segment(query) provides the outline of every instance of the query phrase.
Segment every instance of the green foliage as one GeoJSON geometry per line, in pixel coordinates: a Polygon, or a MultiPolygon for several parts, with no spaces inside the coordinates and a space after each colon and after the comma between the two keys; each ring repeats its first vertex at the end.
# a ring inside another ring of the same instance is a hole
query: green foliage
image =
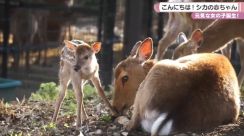
{"type": "Polygon", "coordinates": [[[23,136],[23,132],[19,131],[20,132],[12,132],[11,131],[10,136],[23,136]]]}
{"type": "MultiPolygon", "coordinates": [[[[48,82],[50,83],[42,83],[40,86],[40,87],[36,93],[32,93],[30,98],[29,99],[29,100],[34,101],[55,101],[58,96],[59,88],[56,83],[52,82],[48,82]]],[[[68,89],[63,103],[62,108],[64,109],[64,113],[67,114],[74,114],[76,110],[76,101],[75,97],[74,92],[73,90],[68,89]]],[[[96,97],[96,92],[95,88],[88,84],[84,86],[84,91],[83,89],[84,95],[84,100],[87,101],[92,99],[96,97]]]]}
{"type": "Polygon", "coordinates": [[[100,119],[102,121],[107,122],[107,123],[112,121],[112,117],[110,115],[106,114],[105,114],[101,116],[100,119]]]}
{"type": "Polygon", "coordinates": [[[84,88],[84,98],[85,100],[89,100],[95,98],[97,96],[96,89],[90,85],[85,85],[84,88]]]}
{"type": "Polygon", "coordinates": [[[30,99],[31,100],[47,101],[51,101],[55,100],[56,96],[58,92],[58,88],[56,84],[57,83],[51,82],[49,83],[42,83],[40,86],[40,87],[36,93],[32,93],[30,99]]]}
{"type": "Polygon", "coordinates": [[[76,101],[75,96],[73,91],[68,91],[68,93],[67,93],[62,106],[64,110],[64,114],[74,114],[76,110],[76,101]]]}
{"type": "Polygon", "coordinates": [[[45,130],[43,131],[46,131],[50,129],[56,129],[56,125],[54,123],[50,123],[41,127],[45,130]]]}

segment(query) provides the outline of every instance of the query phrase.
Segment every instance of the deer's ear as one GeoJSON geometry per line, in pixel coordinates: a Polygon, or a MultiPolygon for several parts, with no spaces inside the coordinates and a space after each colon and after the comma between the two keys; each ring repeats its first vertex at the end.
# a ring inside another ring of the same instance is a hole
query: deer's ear
{"type": "Polygon", "coordinates": [[[139,47],[142,43],[141,41],[138,41],[133,47],[130,53],[130,56],[132,56],[136,55],[137,52],[139,47]]]}
{"type": "Polygon", "coordinates": [[[186,33],[180,32],[177,37],[176,41],[179,46],[180,44],[186,42],[187,40],[187,38],[185,34],[186,33]]]}
{"type": "Polygon", "coordinates": [[[153,42],[151,38],[149,37],[145,39],[142,43],[137,52],[137,53],[136,57],[140,59],[138,60],[145,61],[151,58],[151,57],[153,53],[153,42]]]}
{"type": "Polygon", "coordinates": [[[101,42],[94,42],[91,47],[94,52],[97,53],[101,50],[101,42]]]}
{"type": "Polygon", "coordinates": [[[194,31],[191,36],[191,39],[195,42],[199,44],[202,42],[203,38],[203,34],[202,30],[198,29],[194,31]]]}
{"type": "Polygon", "coordinates": [[[77,47],[71,42],[67,40],[64,40],[65,46],[71,50],[74,50],[72,51],[76,50],[77,47]]]}

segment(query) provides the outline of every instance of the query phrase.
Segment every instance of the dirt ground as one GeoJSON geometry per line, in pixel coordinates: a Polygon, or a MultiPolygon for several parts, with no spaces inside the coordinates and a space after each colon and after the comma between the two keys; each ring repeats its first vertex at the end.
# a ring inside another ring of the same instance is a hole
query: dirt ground
{"type": "MultiPolygon", "coordinates": [[[[10,104],[5,104],[0,101],[0,136],[61,136],[59,135],[68,136],[95,136],[93,135],[102,136],[148,136],[149,134],[140,130],[128,133],[123,127],[124,126],[110,118],[108,110],[100,100],[90,100],[85,103],[86,110],[89,117],[88,123],[83,124],[80,130],[76,130],[74,124],[76,115],[72,114],[70,115],[66,114],[65,109],[61,109],[57,123],[55,124],[50,123],[54,111],[53,102],[27,101],[14,102],[10,104]]],[[[20,95],[27,94],[37,90],[41,82],[53,81],[57,82],[58,65],[58,58],[53,58],[49,63],[50,67],[41,68],[33,66],[30,72],[25,72],[21,70],[17,73],[10,71],[10,77],[23,81],[23,86],[20,88],[18,88],[20,95]],[[48,74],[50,76],[44,76],[48,74]]],[[[173,134],[176,136],[244,136],[244,131],[243,100],[242,103],[242,108],[240,116],[237,122],[233,124],[224,125],[216,128],[205,132],[187,132],[179,134],[173,134]]]]}
{"type": "MultiPolygon", "coordinates": [[[[73,136],[77,135],[82,136],[92,136],[96,135],[101,136],[145,136],[149,135],[149,134],[140,130],[128,133],[123,127],[122,125],[112,119],[108,118],[109,116],[108,110],[100,100],[90,100],[86,101],[85,105],[87,113],[89,116],[89,120],[82,126],[80,130],[76,130],[74,125],[75,119],[75,115],[65,115],[64,109],[61,109],[59,117],[56,125],[51,123],[50,123],[52,115],[54,111],[53,102],[24,101],[17,102],[7,105],[1,102],[0,105],[0,135],[3,136],[7,135],[22,136],[37,136],[41,135],[48,136],[58,136],[62,135],[67,136],[73,136]]],[[[191,132],[187,132],[179,134],[173,134],[176,136],[240,136],[244,136],[244,119],[243,115],[241,114],[237,122],[233,124],[224,125],[208,131],[204,132],[197,132],[193,133],[191,132]]],[[[242,108],[242,112],[243,114],[243,106],[242,108]]]]}

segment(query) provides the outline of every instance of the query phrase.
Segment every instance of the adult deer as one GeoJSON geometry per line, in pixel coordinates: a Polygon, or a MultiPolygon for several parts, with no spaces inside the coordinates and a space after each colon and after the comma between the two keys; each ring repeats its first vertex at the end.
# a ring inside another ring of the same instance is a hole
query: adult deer
{"type": "Polygon", "coordinates": [[[96,42],[91,45],[91,46],[86,43],[82,41],[77,40],[73,40],[71,41],[64,41],[65,43],[65,48],[64,46],[61,53],[60,68],[59,72],[60,86],[60,92],[56,102],[55,109],[55,110],[52,121],[54,122],[56,121],[61,104],[65,96],[67,88],[70,82],[71,81],[75,94],[75,96],[77,100],[77,117],[76,124],[77,128],[81,126],[81,121],[85,121],[87,119],[87,115],[84,108],[83,99],[83,87],[87,80],[91,80],[94,85],[95,86],[98,93],[104,101],[107,106],[115,113],[108,100],[105,96],[104,91],[101,85],[98,70],[99,72],[99,67],[95,54],[99,52],[101,48],[101,44],[100,42],[96,42]]]}
{"type": "Polygon", "coordinates": [[[188,56],[175,60],[164,60],[154,63],[149,60],[152,54],[152,40],[148,38],[141,42],[137,43],[132,50],[131,55],[126,59],[122,61],[116,66],[115,73],[115,88],[112,106],[120,113],[122,113],[134,103],[134,108],[132,118],[128,124],[127,129],[132,130],[142,125],[142,127],[153,135],[161,134],[166,135],[172,132],[202,130],[235,121],[239,115],[240,103],[238,82],[233,68],[227,58],[218,54],[197,54],[188,56]]]}
{"type": "MultiPolygon", "coordinates": [[[[191,13],[174,12],[170,12],[172,13],[169,13],[169,17],[166,25],[164,28],[164,35],[160,40],[158,44],[157,53],[155,58],[158,60],[159,60],[163,59],[164,55],[167,50],[168,47],[172,45],[175,41],[177,37],[180,32],[183,32],[187,34],[191,34],[193,30],[198,29],[203,29],[215,20],[196,20],[192,19],[191,14],[191,13]]],[[[230,2],[227,0],[228,1],[224,0],[168,0],[168,2],[230,2]]],[[[239,1],[244,1],[242,0],[236,0],[239,1]]]]}
{"type": "MultiPolygon", "coordinates": [[[[17,51],[14,55],[14,65],[15,69],[18,69],[21,57],[22,54],[25,53],[25,65],[28,70],[30,67],[30,62],[32,46],[37,46],[33,44],[34,42],[35,36],[44,47],[46,51],[47,48],[46,42],[46,33],[47,27],[46,25],[48,12],[40,11],[34,11],[31,9],[17,9],[13,12],[12,16],[11,25],[11,32],[13,33],[14,37],[14,42],[16,46],[17,51]]],[[[38,57],[39,60],[41,57],[41,52],[39,52],[38,57]]],[[[45,56],[44,58],[46,61],[46,55],[45,56]]]]}
{"type": "Polygon", "coordinates": [[[242,85],[244,77],[244,59],[242,54],[244,53],[244,47],[240,47],[244,46],[244,42],[242,38],[244,38],[244,21],[242,20],[216,20],[202,31],[202,30],[198,29],[193,32],[191,36],[188,41],[182,32],[179,36],[179,40],[181,38],[183,43],[178,46],[175,50],[174,53],[173,58],[176,59],[180,57],[194,53],[214,52],[215,51],[225,47],[226,43],[230,42],[233,39],[235,39],[238,46],[239,44],[239,48],[240,50],[241,70],[238,76],[238,81],[240,86],[242,85]]]}

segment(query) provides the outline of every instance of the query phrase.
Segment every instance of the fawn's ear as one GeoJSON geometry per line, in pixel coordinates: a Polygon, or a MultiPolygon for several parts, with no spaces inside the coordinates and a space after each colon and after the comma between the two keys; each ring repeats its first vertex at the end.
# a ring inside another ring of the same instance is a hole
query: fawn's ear
{"type": "Polygon", "coordinates": [[[136,57],[140,59],[138,60],[145,61],[151,58],[151,57],[153,53],[153,42],[151,38],[149,37],[145,39],[141,44],[141,45],[138,50],[137,53],[136,57]]]}
{"type": "Polygon", "coordinates": [[[186,33],[180,32],[177,37],[176,40],[176,41],[179,46],[182,42],[183,43],[187,41],[187,38],[185,34],[186,33]]]}
{"type": "Polygon", "coordinates": [[[194,31],[191,36],[191,39],[199,45],[200,45],[203,39],[203,34],[202,30],[198,29],[194,31]]]}
{"type": "Polygon", "coordinates": [[[76,50],[77,47],[71,42],[67,40],[64,40],[65,46],[71,50],[74,50],[72,51],[76,50]]]}
{"type": "Polygon", "coordinates": [[[91,47],[94,52],[97,53],[101,50],[101,42],[94,42],[91,47]]]}
{"type": "Polygon", "coordinates": [[[130,53],[130,56],[132,56],[136,55],[139,47],[142,43],[141,41],[138,41],[133,47],[130,53]]]}

